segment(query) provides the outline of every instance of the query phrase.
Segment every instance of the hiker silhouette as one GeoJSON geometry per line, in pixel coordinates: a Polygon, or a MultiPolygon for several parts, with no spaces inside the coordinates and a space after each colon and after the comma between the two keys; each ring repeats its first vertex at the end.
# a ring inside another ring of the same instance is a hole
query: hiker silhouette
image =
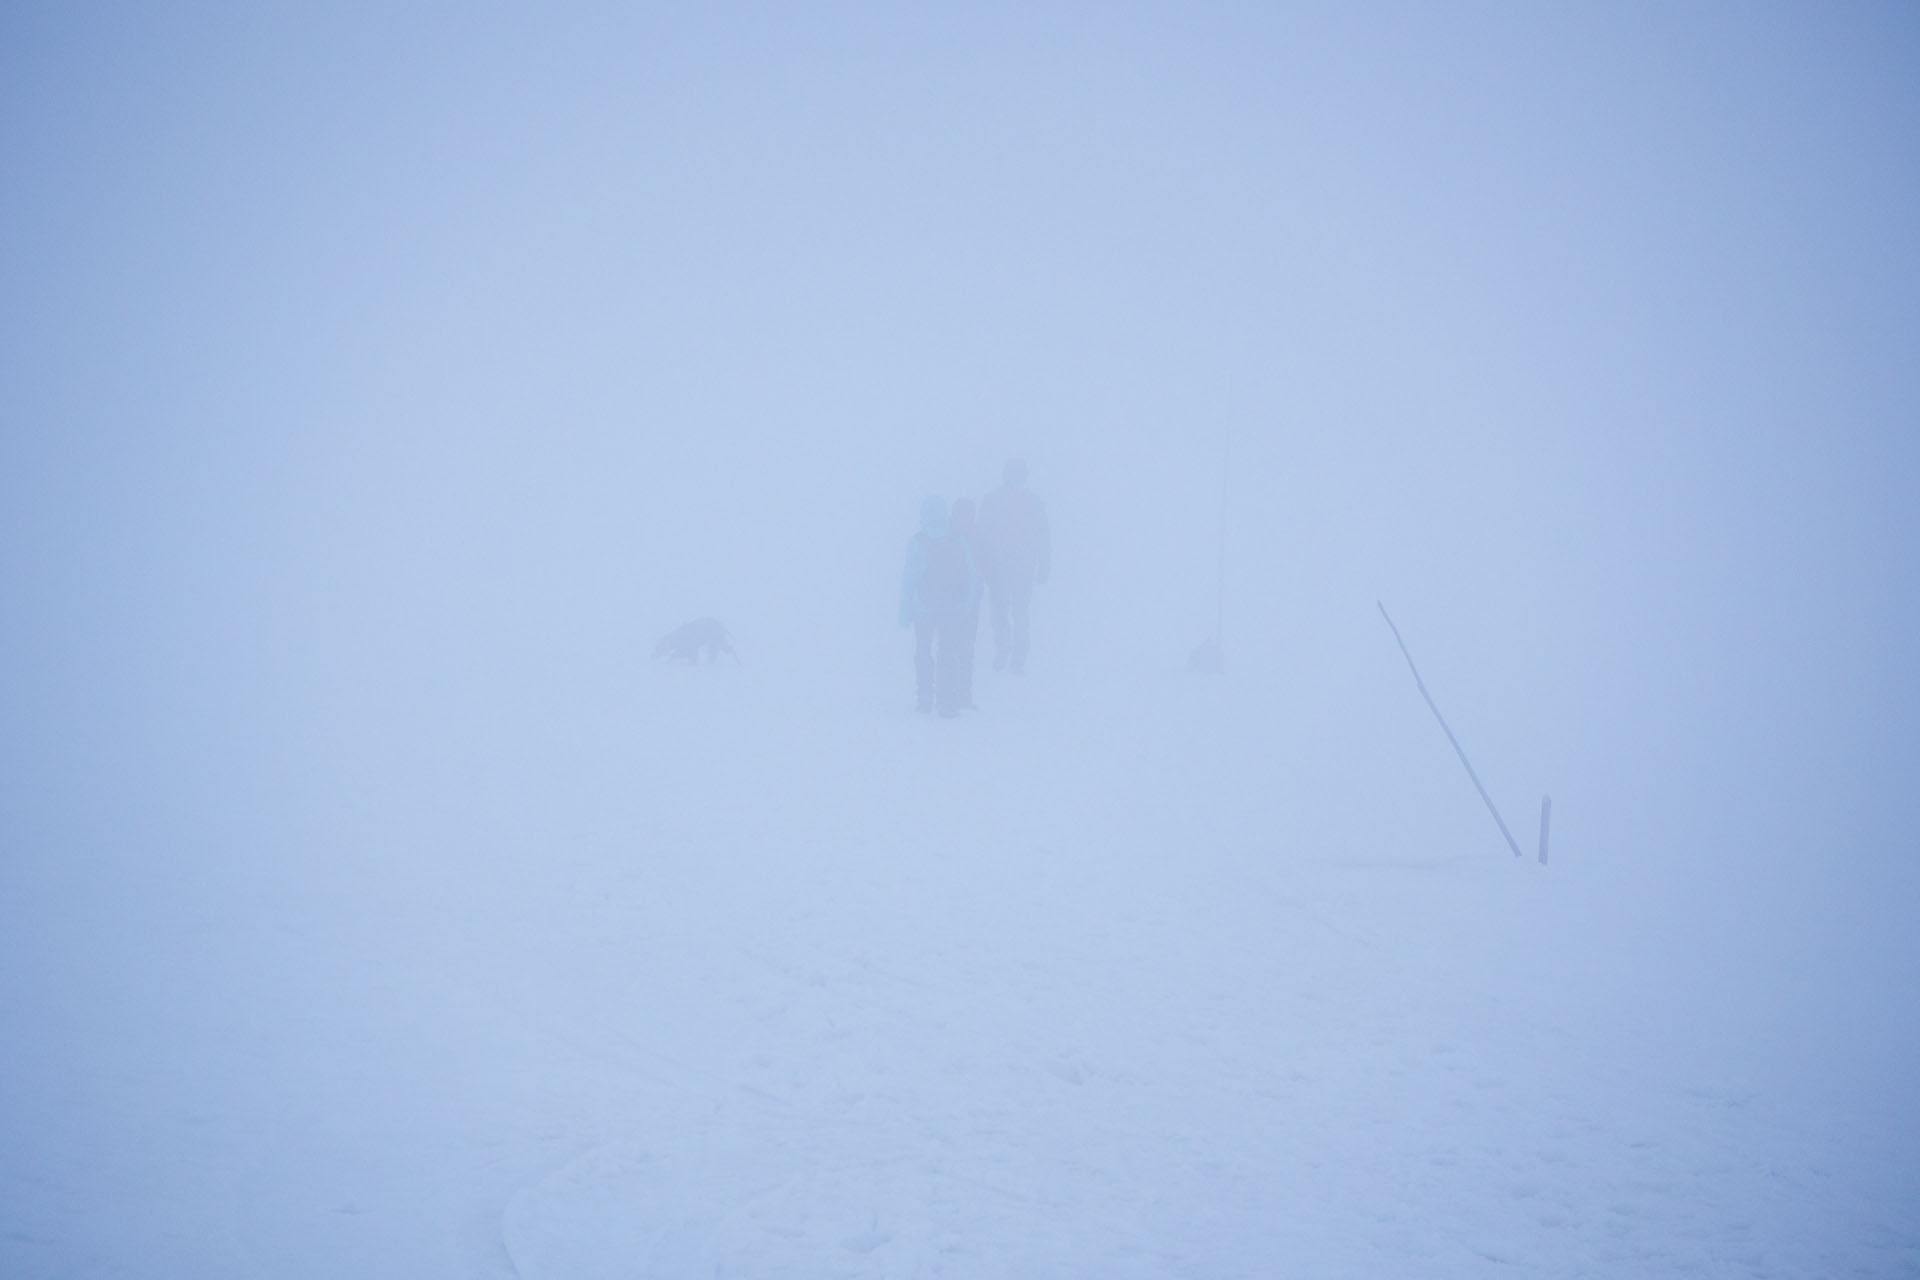
{"type": "Polygon", "coordinates": [[[1050,533],[1044,504],[1027,486],[1027,467],[1021,459],[1009,459],[1003,469],[1003,483],[982,498],[975,535],[985,576],[994,640],[994,669],[1023,674],[1030,649],[1030,613],[1034,585],[1047,583],[1050,575],[1050,533]]]}

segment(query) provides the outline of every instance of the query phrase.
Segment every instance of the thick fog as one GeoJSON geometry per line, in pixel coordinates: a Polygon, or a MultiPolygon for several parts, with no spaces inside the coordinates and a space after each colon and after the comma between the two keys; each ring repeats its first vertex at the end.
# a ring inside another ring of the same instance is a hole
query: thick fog
{"type": "MultiPolygon", "coordinates": [[[[1262,859],[1522,877],[1590,926],[1553,999],[1641,1033],[1671,1071],[1736,1060],[1758,1090],[1915,1148],[1920,682],[1920,20],[1903,5],[1703,5],[899,6],[10,6],[0,21],[0,783],[0,1197],[24,1205],[61,1150],[180,1094],[203,1116],[273,1114],[224,1094],[309,1017],[273,977],[366,948],[539,974],[546,951],[514,904],[544,874],[647,861],[632,832],[670,811],[695,862],[756,803],[791,860],[865,822],[909,849],[943,827],[1013,832],[1053,796],[1085,807],[1117,865],[1228,846],[1262,859]],[[1025,683],[994,675],[983,627],[977,714],[916,720],[912,634],[896,625],[903,557],[925,496],[980,498],[1018,456],[1052,523],[1053,578],[1037,590],[1025,683]],[[157,1081],[143,1073],[174,1004],[264,1010],[157,1081]],[[740,659],[690,671],[649,656],[668,629],[703,614],[725,621],[740,659]],[[1516,862],[1421,696],[1376,603],[1391,612],[1430,692],[1527,856],[1516,862]],[[307,962],[228,926],[281,913],[319,931],[307,962]],[[963,815],[933,800],[948,770],[979,781],[963,815]],[[1224,672],[1184,670],[1221,619],[1224,672]],[[1148,812],[1187,770],[1201,809],[1148,812]],[[1554,797],[1550,864],[1534,861],[1539,802],[1554,797]]],[[[153,1188],[106,1155],[64,1192],[135,1239],[153,1188]]],[[[23,1274],[77,1274],[126,1256],[15,1218],[23,1274]]],[[[1482,957],[1501,982],[1546,984],[1523,952],[1482,957]]],[[[373,1048],[358,1069],[414,1079],[405,1049],[373,1048]]],[[[285,1172],[259,1154],[241,1181],[285,1172]]]]}

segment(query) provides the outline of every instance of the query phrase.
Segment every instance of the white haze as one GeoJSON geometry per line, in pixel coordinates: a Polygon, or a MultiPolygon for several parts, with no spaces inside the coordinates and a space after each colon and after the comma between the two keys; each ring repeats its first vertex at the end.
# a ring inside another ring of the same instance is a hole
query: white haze
{"type": "MultiPolygon", "coordinates": [[[[1920,681],[1920,22],[1904,5],[1702,5],[902,6],[10,6],[0,20],[0,1020],[0,1270],[23,1275],[155,1274],[164,1173],[120,1152],[176,1110],[244,1128],[296,1094],[324,1129],[327,1091],[270,1046],[307,1045],[303,1002],[367,954],[411,973],[513,972],[535,1006],[573,988],[550,952],[580,918],[514,914],[544,883],[627,865],[635,826],[672,814],[693,853],[757,802],[800,860],[844,829],[1018,833],[1027,814],[1112,803],[1091,829],[1137,835],[1086,865],[1197,857],[1182,841],[1278,859],[1521,878],[1581,925],[1579,956],[1538,972],[1545,926],[1477,958],[1649,1072],[1731,1074],[1821,1135],[1870,1134],[1888,1155],[1861,1179],[1896,1204],[1915,1181],[1920,1055],[1920,681]],[[1009,455],[1026,458],[1054,525],[1056,575],[1035,604],[1034,697],[951,725],[912,723],[910,641],[893,624],[901,555],[924,494],[979,497],[1009,455]],[[648,662],[659,634],[704,613],[731,627],[744,663],[691,674],[648,662]],[[1375,603],[1383,602],[1528,858],[1516,864],[1417,691],[1375,603]],[[1180,670],[1213,625],[1222,562],[1226,674],[1214,683],[1180,670]],[[982,783],[962,813],[915,801],[949,767],[982,783]],[[1196,808],[1117,820],[1191,769],[1196,808]],[[285,919],[314,932],[306,949],[256,941],[248,923],[285,919]],[[1540,796],[1554,797],[1552,865],[1531,860],[1540,796]]],[[[373,1081],[433,1078],[399,1037],[354,1062],[373,1081]]],[[[265,1154],[205,1176],[264,1184],[298,1176],[265,1154]]],[[[1910,1199],[1889,1225],[1910,1274],[1920,1239],[1910,1199]]]]}

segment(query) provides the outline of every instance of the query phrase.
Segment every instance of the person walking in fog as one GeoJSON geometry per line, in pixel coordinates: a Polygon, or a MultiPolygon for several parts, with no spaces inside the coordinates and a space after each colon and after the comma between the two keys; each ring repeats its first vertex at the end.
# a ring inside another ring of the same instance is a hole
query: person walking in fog
{"type": "Polygon", "coordinates": [[[916,710],[924,714],[936,710],[947,719],[957,715],[961,704],[962,633],[977,598],[977,576],[967,540],[951,531],[945,499],[933,495],[922,501],[920,530],[909,540],[900,601],[899,624],[915,628],[916,710]]]}
{"type": "Polygon", "coordinates": [[[982,499],[977,526],[977,539],[985,572],[995,641],[994,669],[1023,674],[1030,643],[1030,606],[1034,585],[1047,583],[1050,573],[1050,537],[1044,503],[1026,487],[1026,463],[1014,458],[1005,464],[1002,484],[982,499]]]}
{"type": "Polygon", "coordinates": [[[979,568],[982,563],[977,544],[974,501],[962,497],[954,501],[949,518],[950,530],[966,544],[971,562],[975,567],[975,578],[965,617],[960,622],[957,637],[957,687],[956,704],[960,710],[978,710],[972,699],[972,690],[979,617],[979,605],[984,583],[979,568]]]}

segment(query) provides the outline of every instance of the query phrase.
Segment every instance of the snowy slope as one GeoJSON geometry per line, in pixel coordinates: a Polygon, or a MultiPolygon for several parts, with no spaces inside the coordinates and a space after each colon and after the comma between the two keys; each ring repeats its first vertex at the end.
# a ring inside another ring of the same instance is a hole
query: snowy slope
{"type": "Polygon", "coordinates": [[[339,811],[253,867],[140,891],[43,866],[40,939],[9,948],[65,966],[68,994],[56,1003],[16,968],[5,990],[21,1084],[10,1106],[0,1270],[10,1276],[634,1276],[1909,1275],[1920,1269],[1919,1193],[1902,1134],[1877,1131],[1873,1107],[1766,1077],[1732,1039],[1673,1054],[1657,1019],[1583,960],[1632,950],[1630,902],[1587,866],[1516,863],[1500,846],[1355,848],[1323,801],[1329,770],[1222,684],[1168,677],[1113,700],[1094,679],[985,683],[982,712],[953,725],[909,716],[892,676],[835,705],[762,666],[634,670],[616,698],[530,715],[406,803],[339,811]],[[125,960],[89,973],[78,939],[142,932],[125,960]]]}

